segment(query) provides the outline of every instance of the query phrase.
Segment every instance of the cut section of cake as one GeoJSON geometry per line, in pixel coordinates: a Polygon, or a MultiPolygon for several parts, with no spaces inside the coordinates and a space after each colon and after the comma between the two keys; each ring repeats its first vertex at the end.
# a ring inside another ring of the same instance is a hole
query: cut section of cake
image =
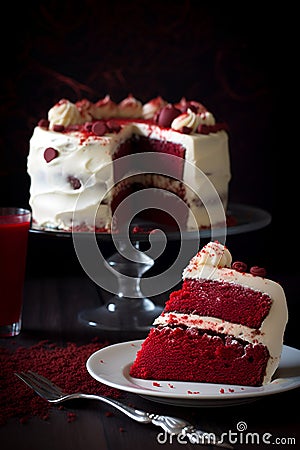
{"type": "Polygon", "coordinates": [[[156,189],[166,195],[166,202],[176,196],[184,206],[185,213],[181,221],[183,229],[192,230],[211,226],[207,205],[212,215],[221,208],[227,210],[229,181],[231,177],[227,127],[224,123],[217,122],[212,114],[199,103],[183,99],[175,104],[168,103],[159,97],[144,104],[130,96],[117,105],[107,96],[95,103],[84,99],[75,103],[63,98],[49,110],[47,119],[40,119],[30,140],[27,169],[30,179],[30,203],[34,226],[65,230],[90,231],[98,230],[111,231],[113,227],[113,216],[118,205],[134,191],[156,189]],[[154,168],[147,165],[136,171],[134,166],[137,162],[132,155],[152,156],[154,168]]]}
{"type": "Polygon", "coordinates": [[[232,263],[232,257],[227,248],[218,242],[210,242],[193,257],[183,273],[183,284],[180,290],[172,292],[161,315],[155,320],[154,325],[142,345],[130,370],[130,376],[145,379],[215,383],[255,386],[259,386],[269,383],[279,364],[283,343],[284,333],[288,317],[287,305],[284,291],[278,283],[265,278],[265,269],[255,266],[247,273],[247,265],[241,262],[232,263]]]}

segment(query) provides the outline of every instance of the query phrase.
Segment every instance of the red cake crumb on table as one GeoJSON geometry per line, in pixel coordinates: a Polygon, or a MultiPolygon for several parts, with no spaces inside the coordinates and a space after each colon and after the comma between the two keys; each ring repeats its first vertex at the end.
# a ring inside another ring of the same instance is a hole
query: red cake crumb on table
{"type": "MultiPolygon", "coordinates": [[[[102,343],[95,339],[89,343],[81,345],[71,342],[63,347],[46,340],[29,347],[17,347],[14,352],[0,346],[1,375],[0,380],[0,425],[5,424],[10,418],[18,417],[20,424],[26,424],[34,415],[42,420],[49,420],[51,409],[54,407],[62,411],[66,411],[63,405],[53,406],[40,397],[22,381],[17,378],[13,373],[23,371],[32,370],[50,379],[68,393],[79,391],[118,398],[122,395],[121,391],[98,382],[91,377],[86,370],[85,364],[87,359],[91,354],[107,345],[107,343],[102,343]]],[[[77,415],[73,412],[66,412],[67,422],[73,422],[77,415]]]]}

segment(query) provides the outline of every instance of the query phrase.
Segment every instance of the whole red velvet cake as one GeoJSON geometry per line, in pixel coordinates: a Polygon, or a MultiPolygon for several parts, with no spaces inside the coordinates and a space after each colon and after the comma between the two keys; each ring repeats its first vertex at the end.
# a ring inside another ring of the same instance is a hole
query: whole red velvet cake
{"type": "Polygon", "coordinates": [[[231,255],[226,247],[216,242],[210,242],[192,259],[183,273],[183,284],[181,289],[172,293],[162,313],[154,322],[154,326],[143,343],[130,370],[130,376],[145,379],[183,381],[259,386],[269,382],[279,363],[282,349],[284,332],[288,316],[285,295],[280,285],[264,277],[264,268],[254,267],[247,273],[245,264],[240,262],[232,263],[231,255]]]}

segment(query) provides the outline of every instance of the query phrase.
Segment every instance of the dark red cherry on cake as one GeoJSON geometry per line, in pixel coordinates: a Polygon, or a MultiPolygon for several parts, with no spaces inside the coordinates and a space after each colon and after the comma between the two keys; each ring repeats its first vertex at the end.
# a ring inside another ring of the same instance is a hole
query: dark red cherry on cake
{"type": "Polygon", "coordinates": [[[262,267],[256,266],[254,266],[250,268],[250,273],[255,276],[264,277],[266,276],[266,269],[262,267]]]}
{"type": "Polygon", "coordinates": [[[57,124],[53,125],[53,131],[59,132],[63,132],[65,130],[65,126],[60,124],[57,124]]]}
{"type": "Polygon", "coordinates": [[[50,124],[49,120],[45,119],[40,119],[39,123],[38,121],[38,126],[42,128],[48,129],[49,127],[49,122],[50,124]]]}
{"type": "Polygon", "coordinates": [[[55,149],[51,147],[49,147],[45,149],[44,154],[44,158],[48,164],[50,162],[58,156],[59,152],[55,149]]]}
{"type": "Polygon", "coordinates": [[[81,183],[79,179],[73,176],[68,176],[67,179],[71,186],[72,186],[73,190],[75,190],[80,189],[81,185],[81,183]]]}
{"type": "Polygon", "coordinates": [[[171,104],[167,104],[160,112],[158,118],[158,125],[162,127],[167,128],[171,127],[171,125],[174,119],[180,115],[181,115],[181,111],[173,105],[171,104]]]}
{"type": "Polygon", "coordinates": [[[98,121],[96,121],[92,126],[92,131],[95,135],[100,136],[101,136],[105,135],[108,131],[108,129],[104,121],[100,120],[98,121]]]}
{"type": "Polygon", "coordinates": [[[109,132],[113,132],[117,133],[121,130],[121,126],[115,121],[114,120],[110,120],[106,122],[106,125],[109,131],[109,132]]]}
{"type": "Polygon", "coordinates": [[[237,261],[232,264],[232,269],[236,270],[237,271],[242,273],[246,272],[247,268],[247,264],[243,262],[239,261],[237,261]]]}
{"type": "Polygon", "coordinates": [[[197,114],[198,110],[197,106],[191,102],[186,102],[182,108],[181,109],[182,112],[187,112],[188,108],[189,109],[193,112],[197,114]]]}

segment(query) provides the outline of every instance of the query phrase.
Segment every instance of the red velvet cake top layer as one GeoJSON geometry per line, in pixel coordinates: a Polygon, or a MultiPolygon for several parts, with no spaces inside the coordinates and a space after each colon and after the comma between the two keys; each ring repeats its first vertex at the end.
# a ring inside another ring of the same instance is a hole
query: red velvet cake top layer
{"type": "Polygon", "coordinates": [[[174,312],[214,317],[235,323],[258,329],[269,312],[272,302],[271,298],[267,294],[236,284],[204,279],[197,280],[191,279],[187,279],[183,282],[182,289],[171,293],[165,307],[164,312],[174,312]]]}

